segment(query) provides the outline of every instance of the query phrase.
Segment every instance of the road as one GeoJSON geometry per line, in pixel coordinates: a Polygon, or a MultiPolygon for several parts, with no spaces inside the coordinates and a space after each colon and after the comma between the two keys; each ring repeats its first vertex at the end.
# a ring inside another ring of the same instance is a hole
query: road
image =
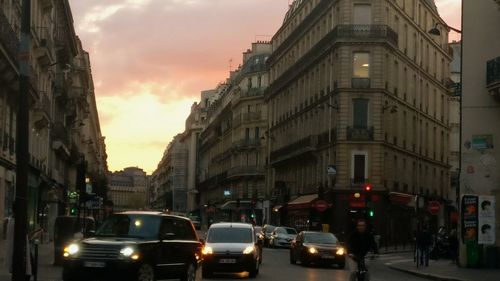
{"type": "MultiPolygon", "coordinates": [[[[299,264],[293,266],[289,262],[289,250],[285,249],[271,249],[265,248],[263,255],[263,262],[260,269],[260,273],[255,280],[270,281],[305,281],[322,281],[329,280],[348,281],[349,274],[347,269],[329,268],[313,266],[305,267],[299,264]]],[[[386,264],[394,264],[400,262],[406,262],[410,261],[410,253],[401,253],[399,254],[386,254],[382,255],[376,260],[370,263],[371,281],[398,281],[402,280],[417,281],[427,280],[389,269],[386,264]]],[[[42,249],[40,257],[40,262],[39,281],[61,281],[61,267],[52,266],[52,247],[47,246],[42,249]]],[[[233,280],[250,280],[245,272],[244,274],[215,275],[211,280],[222,280],[226,281],[233,280]]],[[[0,281],[11,281],[10,276],[2,266],[0,273],[0,281]]]]}
{"type": "MultiPolygon", "coordinates": [[[[265,248],[263,255],[263,262],[260,269],[260,273],[255,280],[270,281],[301,281],[305,280],[310,281],[322,281],[329,280],[344,281],[349,281],[349,273],[348,269],[340,269],[333,267],[328,268],[313,266],[291,265],[289,262],[289,250],[285,249],[271,249],[265,248]]],[[[386,264],[393,263],[403,262],[408,260],[408,254],[386,254],[381,256],[370,264],[371,281],[398,281],[402,280],[415,281],[420,281],[427,280],[389,269],[386,264]]],[[[244,280],[249,278],[244,274],[233,274],[229,275],[217,275],[209,280],[244,280]]]]}

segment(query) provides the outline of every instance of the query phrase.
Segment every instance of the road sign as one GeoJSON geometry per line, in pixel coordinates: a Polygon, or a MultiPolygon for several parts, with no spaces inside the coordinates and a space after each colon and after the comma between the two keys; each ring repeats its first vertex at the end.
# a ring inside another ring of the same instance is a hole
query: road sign
{"type": "Polygon", "coordinates": [[[433,215],[437,215],[440,210],[441,207],[439,202],[437,201],[429,201],[428,204],[428,211],[433,215]]]}
{"type": "Polygon", "coordinates": [[[324,200],[318,200],[317,202],[316,200],[315,207],[318,212],[323,212],[327,209],[329,208],[329,203],[324,200]]]}

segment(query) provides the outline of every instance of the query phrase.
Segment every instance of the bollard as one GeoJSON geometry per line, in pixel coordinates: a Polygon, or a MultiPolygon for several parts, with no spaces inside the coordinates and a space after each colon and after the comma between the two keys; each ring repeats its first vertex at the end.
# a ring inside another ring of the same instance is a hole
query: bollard
{"type": "Polygon", "coordinates": [[[38,246],[40,241],[38,239],[34,241],[34,255],[32,267],[34,281],[37,281],[38,271],[38,246]]]}

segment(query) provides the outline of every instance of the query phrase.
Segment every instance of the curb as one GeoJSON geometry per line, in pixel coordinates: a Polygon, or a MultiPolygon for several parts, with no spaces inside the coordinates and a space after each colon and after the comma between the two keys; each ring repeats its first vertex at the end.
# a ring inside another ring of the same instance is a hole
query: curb
{"type": "Polygon", "coordinates": [[[446,276],[442,276],[437,274],[427,273],[421,272],[419,271],[406,269],[391,265],[387,265],[390,269],[402,272],[416,276],[424,278],[431,280],[444,281],[469,281],[467,280],[461,279],[453,277],[446,276]]]}

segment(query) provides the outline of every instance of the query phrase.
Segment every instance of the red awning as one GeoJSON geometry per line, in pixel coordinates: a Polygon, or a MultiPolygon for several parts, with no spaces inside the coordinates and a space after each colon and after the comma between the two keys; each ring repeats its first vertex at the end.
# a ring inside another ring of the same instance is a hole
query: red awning
{"type": "Polygon", "coordinates": [[[390,192],[389,194],[389,198],[392,203],[395,204],[410,206],[414,205],[414,195],[410,194],[394,192],[390,192]]]}
{"type": "Polygon", "coordinates": [[[289,202],[288,201],[287,207],[289,210],[300,209],[305,209],[314,208],[313,203],[317,198],[317,194],[309,194],[311,195],[306,195],[300,196],[289,202]]]}

